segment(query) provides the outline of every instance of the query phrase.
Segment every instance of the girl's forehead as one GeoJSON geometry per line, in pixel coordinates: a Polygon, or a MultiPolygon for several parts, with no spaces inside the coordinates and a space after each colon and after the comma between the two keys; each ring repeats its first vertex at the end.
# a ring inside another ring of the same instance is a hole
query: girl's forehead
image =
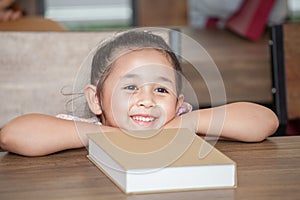
{"type": "MultiPolygon", "coordinates": [[[[115,60],[113,66],[114,70],[112,71],[126,72],[130,71],[136,68],[140,68],[142,66],[146,66],[151,67],[151,65],[154,66],[163,66],[168,67],[172,69],[174,69],[174,67],[172,63],[167,54],[159,50],[147,48],[147,49],[136,50],[132,51],[127,51],[127,52],[120,55],[119,57],[115,58],[115,60]]],[[[159,67],[161,68],[154,68],[157,70],[162,70],[165,68],[159,67]]],[[[143,68],[146,69],[146,67],[143,68]]]]}
{"type": "Polygon", "coordinates": [[[157,77],[167,77],[170,79],[175,78],[175,72],[173,68],[172,67],[161,64],[155,63],[148,63],[146,64],[132,67],[130,70],[125,70],[124,73],[120,74],[120,78],[129,78],[127,79],[134,78],[141,78],[145,80],[145,81],[148,79],[153,79],[157,77]]]}

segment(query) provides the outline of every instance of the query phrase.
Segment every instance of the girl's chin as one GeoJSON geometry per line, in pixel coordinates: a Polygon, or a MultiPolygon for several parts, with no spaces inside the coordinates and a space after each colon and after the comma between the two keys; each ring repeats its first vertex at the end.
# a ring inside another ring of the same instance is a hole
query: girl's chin
{"type": "Polygon", "coordinates": [[[135,130],[144,130],[159,129],[163,127],[164,123],[159,121],[160,120],[148,121],[140,121],[131,119],[131,123],[135,130]]]}
{"type": "Polygon", "coordinates": [[[151,122],[147,122],[143,121],[133,120],[131,117],[130,120],[125,122],[125,121],[118,123],[116,121],[112,124],[111,125],[105,124],[103,125],[113,126],[113,127],[122,129],[127,131],[134,130],[151,130],[160,129],[164,126],[164,122],[163,122],[160,120],[156,120],[151,122]]]}
{"type": "Polygon", "coordinates": [[[163,125],[153,124],[155,123],[149,124],[150,123],[145,124],[147,123],[141,123],[143,124],[133,122],[131,123],[129,123],[124,126],[119,126],[119,128],[129,131],[132,130],[152,130],[161,129],[163,125]]]}
{"type": "Polygon", "coordinates": [[[142,130],[154,130],[159,129],[162,127],[160,126],[161,127],[155,126],[133,126],[129,127],[123,127],[122,129],[129,131],[132,131],[130,130],[134,131],[139,130],[137,131],[142,130]]]}

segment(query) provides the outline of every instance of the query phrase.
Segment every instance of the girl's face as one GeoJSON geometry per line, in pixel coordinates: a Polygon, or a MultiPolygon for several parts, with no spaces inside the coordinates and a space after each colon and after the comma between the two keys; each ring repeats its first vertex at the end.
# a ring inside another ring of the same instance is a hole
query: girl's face
{"type": "Polygon", "coordinates": [[[158,51],[153,49],[144,49],[142,50],[133,51],[122,56],[116,60],[110,73],[103,85],[100,95],[100,105],[102,112],[102,122],[104,125],[122,128],[128,130],[134,130],[155,129],[160,128],[166,123],[175,117],[177,112],[183,101],[183,97],[182,95],[178,98],[176,94],[176,81],[174,68],[165,55],[158,51]]]}

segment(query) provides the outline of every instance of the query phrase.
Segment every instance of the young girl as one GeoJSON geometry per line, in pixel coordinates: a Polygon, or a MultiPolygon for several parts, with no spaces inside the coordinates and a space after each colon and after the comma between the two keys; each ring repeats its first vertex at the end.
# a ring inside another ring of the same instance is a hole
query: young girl
{"type": "Polygon", "coordinates": [[[2,129],[0,135],[0,143],[2,148],[15,153],[30,156],[40,156],[67,149],[84,147],[88,143],[85,134],[102,131],[112,131],[117,129],[134,130],[185,127],[201,135],[219,136],[235,140],[249,142],[256,142],[261,141],[275,132],[278,126],[277,116],[270,110],[257,104],[242,102],[230,104],[209,109],[190,111],[186,107],[183,96],[181,92],[182,82],[180,65],[174,53],[161,37],[149,32],[132,30],[119,34],[103,43],[96,52],[93,58],[90,84],[85,87],[84,92],[90,111],[95,115],[97,120],[93,123],[80,120],[75,123],[74,121],[40,114],[30,114],[19,117],[6,124],[2,129]],[[212,122],[212,114],[225,109],[226,113],[221,125],[222,129],[218,130],[212,122]]]}

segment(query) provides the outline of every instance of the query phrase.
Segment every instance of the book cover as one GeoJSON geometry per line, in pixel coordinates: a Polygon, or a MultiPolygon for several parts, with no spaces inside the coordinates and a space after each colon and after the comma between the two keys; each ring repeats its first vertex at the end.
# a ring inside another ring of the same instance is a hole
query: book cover
{"type": "Polygon", "coordinates": [[[89,153],[88,158],[105,174],[125,193],[146,193],[170,191],[179,191],[204,189],[233,188],[237,186],[236,173],[236,163],[215,148],[203,139],[187,129],[164,129],[153,131],[133,131],[127,132],[123,131],[102,133],[89,134],[89,153]]]}

